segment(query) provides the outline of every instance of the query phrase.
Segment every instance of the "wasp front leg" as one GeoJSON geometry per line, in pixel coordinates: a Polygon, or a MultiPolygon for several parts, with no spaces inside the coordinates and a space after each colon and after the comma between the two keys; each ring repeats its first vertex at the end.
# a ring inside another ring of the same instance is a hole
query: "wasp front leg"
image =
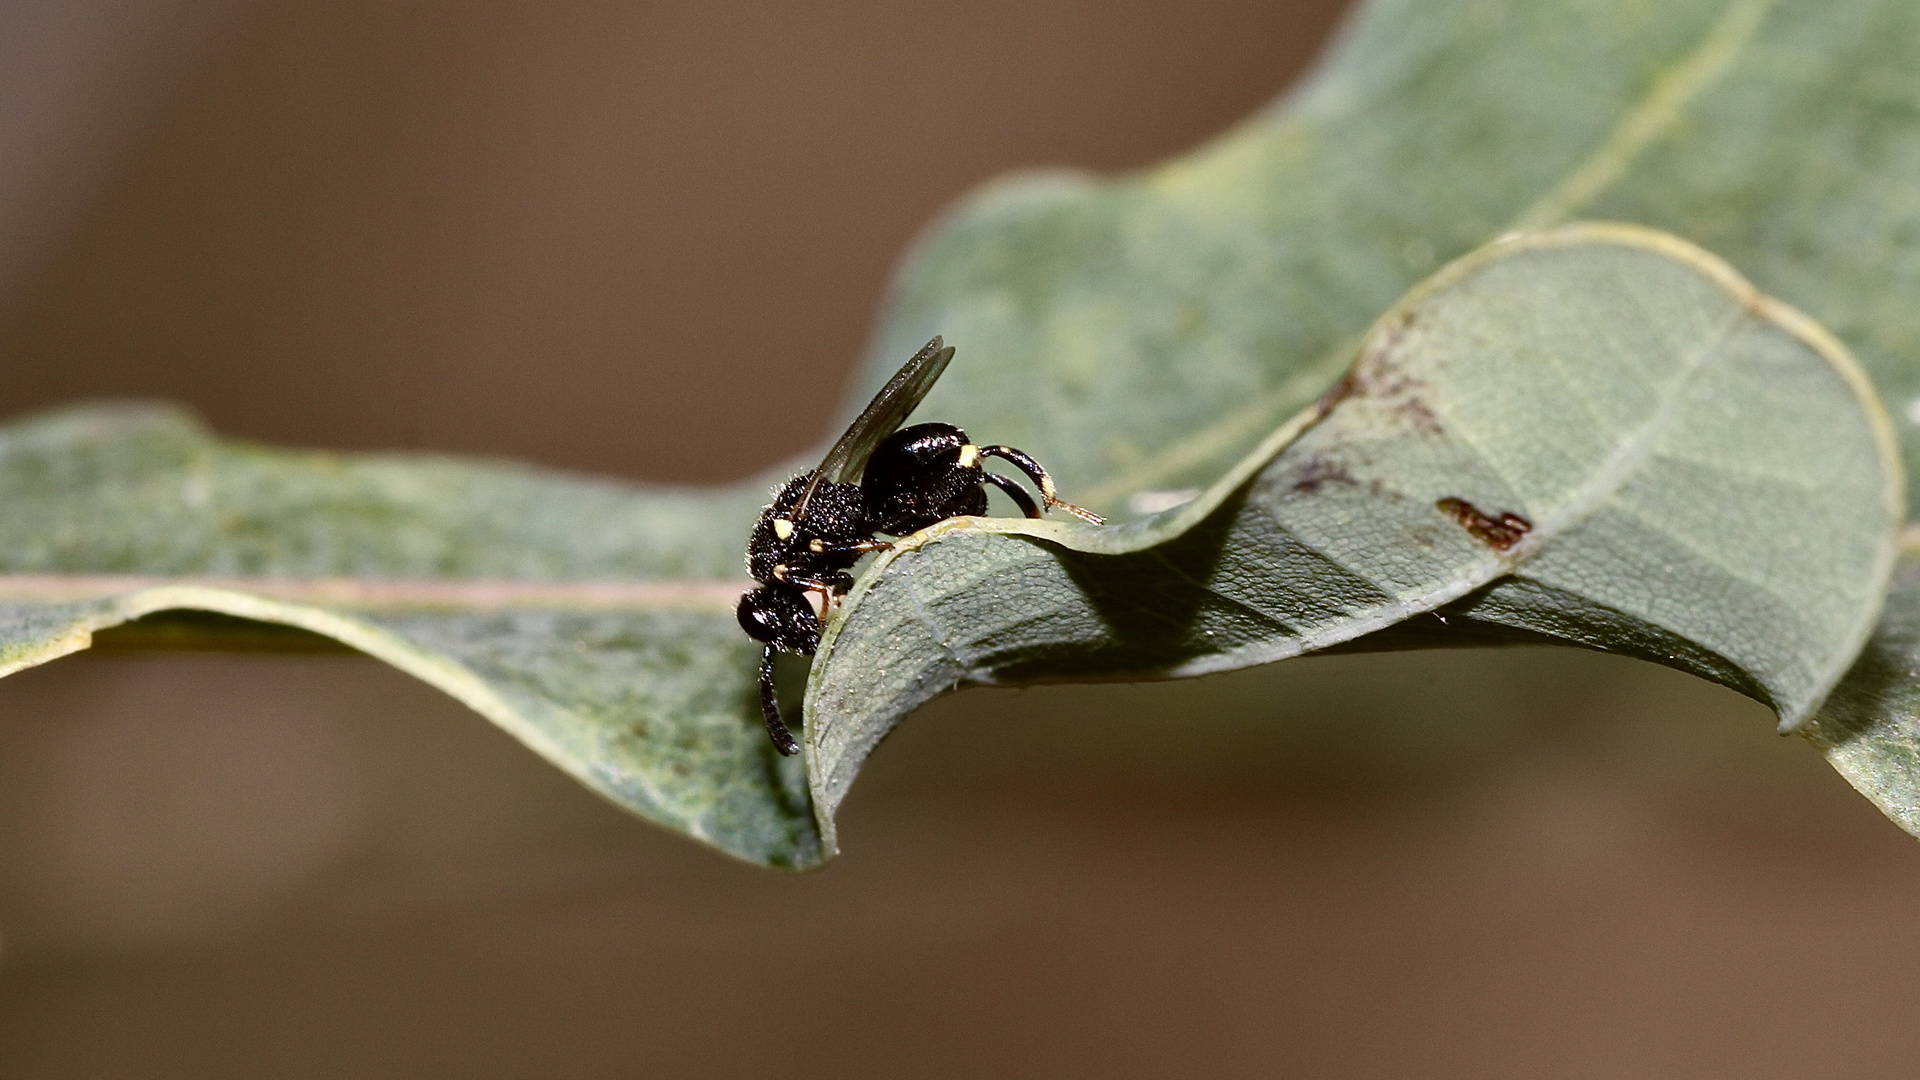
{"type": "Polygon", "coordinates": [[[819,616],[822,620],[835,609],[839,597],[853,586],[853,577],[845,571],[830,571],[818,573],[806,573],[795,570],[784,564],[778,564],[773,569],[772,576],[778,581],[789,584],[819,597],[820,608],[819,616]]]}
{"type": "Polygon", "coordinates": [[[837,556],[857,556],[872,552],[892,550],[893,544],[889,542],[875,539],[841,542],[816,538],[809,541],[806,550],[813,555],[832,557],[837,556]]]}
{"type": "Polygon", "coordinates": [[[1044,468],[1030,456],[1012,447],[1001,445],[979,447],[980,457],[996,457],[1009,462],[1030,477],[1039,489],[1045,506],[1050,509],[1061,509],[1093,524],[1103,524],[1105,519],[1090,511],[1070,503],[1058,497],[1053,480],[1044,468]]]}
{"type": "Polygon", "coordinates": [[[983,480],[996,486],[1012,499],[1027,518],[1036,519],[1042,517],[1042,512],[1025,490],[1016,481],[998,474],[981,470],[980,475],[983,480]]]}

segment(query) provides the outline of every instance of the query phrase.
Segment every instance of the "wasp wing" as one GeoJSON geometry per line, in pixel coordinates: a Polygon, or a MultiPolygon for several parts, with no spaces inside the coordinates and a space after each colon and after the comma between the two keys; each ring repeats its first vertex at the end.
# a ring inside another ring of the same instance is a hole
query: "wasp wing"
{"type": "Polygon", "coordinates": [[[822,482],[851,483],[858,479],[869,457],[880,442],[897,430],[923,399],[943,372],[954,354],[953,347],[943,347],[943,338],[936,336],[901,368],[874,397],[827,453],[808,481],[792,511],[795,520],[802,518],[813,494],[822,482]]]}

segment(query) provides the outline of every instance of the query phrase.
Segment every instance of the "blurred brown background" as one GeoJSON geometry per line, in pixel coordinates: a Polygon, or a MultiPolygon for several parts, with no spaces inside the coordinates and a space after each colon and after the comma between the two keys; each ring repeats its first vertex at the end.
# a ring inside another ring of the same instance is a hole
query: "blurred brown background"
{"type": "MultiPolygon", "coordinates": [[[[876,756],[842,820],[847,856],[823,873],[793,877],[748,868],[624,817],[432,689],[353,657],[77,657],[0,681],[0,1076],[1025,1076],[1894,1076],[1920,1051],[1909,1002],[1920,985],[1920,851],[1752,703],[1667,670],[1565,650],[1310,659],[1188,684],[971,692],[930,705],[876,756]]],[[[0,414],[96,394],[188,400],[227,432],[285,443],[480,452],[659,481],[734,480],[823,437],[896,258],[934,212],[973,184],[1013,167],[1130,168],[1179,152],[1266,102],[1307,64],[1341,14],[1334,0],[988,4],[396,3],[221,0],[16,0],[0,17],[0,414]]]]}

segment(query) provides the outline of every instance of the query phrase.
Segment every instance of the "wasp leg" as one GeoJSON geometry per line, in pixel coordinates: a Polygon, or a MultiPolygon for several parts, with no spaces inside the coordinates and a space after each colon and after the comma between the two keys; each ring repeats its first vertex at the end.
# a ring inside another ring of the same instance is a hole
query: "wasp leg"
{"type": "Polygon", "coordinates": [[[1011,463],[1031,478],[1040,490],[1044,504],[1048,509],[1062,509],[1093,524],[1104,524],[1104,519],[1088,510],[1069,503],[1057,496],[1052,479],[1040,464],[1022,451],[1003,445],[980,447],[981,457],[998,457],[1011,463]]]}
{"type": "Polygon", "coordinates": [[[820,616],[822,620],[836,608],[839,597],[852,587],[853,581],[851,575],[843,571],[832,571],[817,577],[795,574],[783,566],[776,566],[773,575],[776,579],[820,596],[821,606],[820,616]]]}
{"type": "Polygon", "coordinates": [[[769,737],[780,754],[784,756],[792,756],[799,752],[800,747],[784,723],[780,714],[774,685],[773,668],[774,647],[769,644],[764,646],[759,668],[759,687],[761,708],[769,737]]]}
{"type": "Polygon", "coordinates": [[[841,543],[835,543],[817,539],[810,541],[807,550],[812,554],[827,555],[864,554],[870,552],[890,550],[894,546],[889,542],[875,539],[841,543]]]}
{"type": "Polygon", "coordinates": [[[774,579],[806,590],[820,592],[843,591],[852,586],[852,576],[843,571],[829,571],[818,576],[798,573],[783,565],[775,566],[772,575],[774,579]]]}
{"type": "Polygon", "coordinates": [[[1008,477],[982,470],[980,474],[985,481],[993,484],[1007,494],[1019,507],[1027,518],[1041,518],[1042,512],[1022,487],[1008,477]]]}

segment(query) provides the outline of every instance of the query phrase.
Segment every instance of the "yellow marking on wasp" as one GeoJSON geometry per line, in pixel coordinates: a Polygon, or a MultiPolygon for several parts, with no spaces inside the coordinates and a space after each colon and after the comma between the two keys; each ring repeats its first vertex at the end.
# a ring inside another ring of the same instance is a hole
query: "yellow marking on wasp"
{"type": "Polygon", "coordinates": [[[958,464],[962,468],[970,468],[976,465],[980,457],[980,448],[973,444],[964,444],[960,450],[958,464]]]}
{"type": "Polygon", "coordinates": [[[810,540],[809,547],[812,552],[821,553],[825,551],[825,546],[822,540],[818,539],[810,540]]]}
{"type": "Polygon", "coordinates": [[[786,580],[786,576],[789,568],[786,564],[777,564],[772,571],[774,577],[783,581],[786,580]]]}
{"type": "Polygon", "coordinates": [[[789,539],[793,534],[795,527],[793,521],[783,518],[775,518],[772,523],[773,530],[778,538],[783,541],[789,539]]]}

